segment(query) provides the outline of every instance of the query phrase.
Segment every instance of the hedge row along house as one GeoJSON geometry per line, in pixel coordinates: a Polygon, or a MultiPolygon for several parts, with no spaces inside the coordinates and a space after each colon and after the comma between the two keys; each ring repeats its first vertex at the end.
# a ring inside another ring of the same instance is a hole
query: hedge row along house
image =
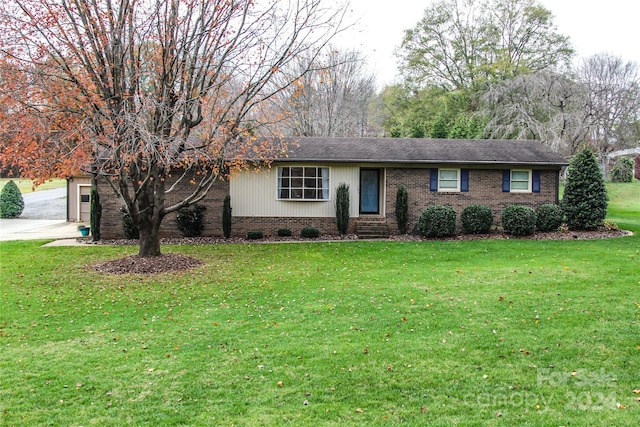
{"type": "MultiPolygon", "coordinates": [[[[288,228],[297,236],[305,226],[315,227],[323,234],[337,234],[335,195],[340,183],[348,184],[350,192],[350,215],[349,232],[365,237],[379,237],[397,233],[395,203],[398,186],[403,185],[408,189],[409,211],[408,231],[415,233],[417,221],[422,210],[431,205],[450,205],[459,213],[468,205],[483,204],[491,208],[499,225],[501,211],[508,205],[521,204],[534,208],[542,204],[558,203],[560,171],[569,162],[537,141],[368,138],[338,138],[303,137],[286,139],[289,148],[287,155],[276,159],[269,166],[257,165],[249,170],[232,173],[227,180],[216,183],[203,201],[205,225],[203,236],[222,236],[222,208],[224,196],[230,194],[232,209],[232,236],[245,236],[249,230],[260,230],[266,235],[276,235],[279,229],[288,228]]],[[[97,186],[102,205],[101,238],[122,238],[120,205],[109,185],[102,179],[97,179],[97,186]]],[[[180,233],[172,217],[166,217],[160,231],[162,237],[179,237],[180,233]]],[[[72,203],[89,202],[85,194],[68,197],[72,203]]],[[[80,185],[70,185],[69,190],[84,188],[85,181],[79,178],[80,185]]],[[[80,205],[68,208],[70,212],[82,213],[84,209],[80,205]]],[[[182,193],[179,189],[166,197],[179,199],[182,193]]]]}

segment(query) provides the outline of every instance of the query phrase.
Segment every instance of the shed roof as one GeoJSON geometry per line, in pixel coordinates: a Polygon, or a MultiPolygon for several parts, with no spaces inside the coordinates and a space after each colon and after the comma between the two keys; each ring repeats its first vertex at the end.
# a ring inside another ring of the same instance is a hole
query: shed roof
{"type": "Polygon", "coordinates": [[[408,138],[338,138],[316,137],[284,138],[289,145],[287,157],[276,161],[301,162],[389,163],[414,164],[469,164],[524,166],[522,165],[562,167],[568,164],[567,160],[538,141],[528,140],[463,140],[408,138]]]}

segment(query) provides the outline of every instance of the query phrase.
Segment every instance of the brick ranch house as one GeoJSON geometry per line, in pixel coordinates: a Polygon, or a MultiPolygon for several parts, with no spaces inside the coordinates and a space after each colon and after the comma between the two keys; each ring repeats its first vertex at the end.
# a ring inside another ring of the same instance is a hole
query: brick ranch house
{"type": "MultiPolygon", "coordinates": [[[[404,185],[408,188],[409,211],[408,229],[415,233],[418,219],[422,210],[431,205],[450,205],[459,213],[468,205],[483,204],[491,207],[498,225],[501,211],[508,205],[519,204],[534,207],[548,203],[558,203],[560,169],[568,164],[566,160],[537,141],[362,138],[336,138],[302,137],[289,139],[289,152],[286,158],[275,159],[271,165],[257,170],[234,173],[228,180],[216,183],[200,205],[206,206],[204,236],[222,236],[222,206],[224,197],[230,193],[232,209],[232,235],[245,237],[248,230],[260,230],[266,235],[276,235],[278,229],[288,228],[297,236],[304,226],[314,226],[323,234],[337,234],[335,214],[335,196],[337,187],[342,183],[348,184],[350,191],[350,233],[383,235],[397,233],[395,203],[398,186],[404,185]]],[[[103,238],[121,238],[120,204],[106,182],[98,179],[98,189],[103,207],[101,233],[103,238]]],[[[164,219],[161,229],[162,237],[180,236],[173,214],[164,219]]],[[[168,202],[181,197],[179,192],[168,195],[168,202]]]]}

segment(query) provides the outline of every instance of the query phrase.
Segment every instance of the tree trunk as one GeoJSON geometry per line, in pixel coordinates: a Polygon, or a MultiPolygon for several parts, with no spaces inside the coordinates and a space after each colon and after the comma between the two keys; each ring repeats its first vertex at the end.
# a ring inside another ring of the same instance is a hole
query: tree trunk
{"type": "Polygon", "coordinates": [[[138,257],[152,257],[161,255],[160,246],[159,230],[161,221],[149,221],[149,222],[141,225],[139,229],[139,250],[138,257]]]}

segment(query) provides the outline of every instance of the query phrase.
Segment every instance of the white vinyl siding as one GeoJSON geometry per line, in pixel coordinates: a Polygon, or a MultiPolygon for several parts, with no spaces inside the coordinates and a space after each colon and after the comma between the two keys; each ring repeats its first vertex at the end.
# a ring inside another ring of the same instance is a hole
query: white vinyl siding
{"type": "MultiPolygon", "coordinates": [[[[346,183],[350,188],[350,217],[357,217],[359,213],[359,167],[344,165],[322,165],[329,169],[329,186],[328,191],[329,201],[321,200],[303,202],[278,198],[279,166],[289,167],[288,164],[273,165],[269,168],[264,168],[258,171],[252,170],[235,173],[230,178],[230,191],[233,217],[257,216],[268,217],[335,217],[335,194],[339,183],[346,183]]],[[[291,167],[301,166],[303,165],[291,165],[291,167]]]]}

